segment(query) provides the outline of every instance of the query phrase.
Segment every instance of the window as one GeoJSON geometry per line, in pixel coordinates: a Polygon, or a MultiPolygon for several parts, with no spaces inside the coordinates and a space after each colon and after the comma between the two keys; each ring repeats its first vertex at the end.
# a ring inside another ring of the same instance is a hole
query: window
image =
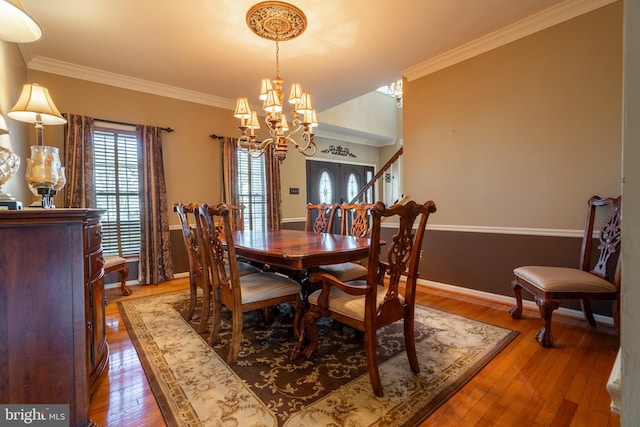
{"type": "Polygon", "coordinates": [[[333,203],[333,194],[332,187],[333,189],[333,184],[329,175],[327,171],[323,171],[320,176],[318,186],[318,190],[319,198],[320,203],[324,203],[329,204],[333,203]]]}
{"type": "Polygon", "coordinates": [[[95,128],[94,133],[94,143],[95,179],[97,208],[107,210],[102,217],[103,247],[104,256],[138,256],[140,251],[140,196],[138,166],[138,144],[135,131],[100,128],[95,128]]]}
{"type": "Polygon", "coordinates": [[[245,151],[237,148],[238,176],[238,191],[239,203],[245,206],[244,221],[244,228],[248,230],[267,230],[266,177],[264,155],[256,158],[251,156],[245,151]]]}
{"type": "Polygon", "coordinates": [[[348,177],[347,182],[347,202],[349,203],[353,200],[354,200],[356,196],[360,190],[358,183],[358,181],[355,173],[351,172],[348,177]]]}

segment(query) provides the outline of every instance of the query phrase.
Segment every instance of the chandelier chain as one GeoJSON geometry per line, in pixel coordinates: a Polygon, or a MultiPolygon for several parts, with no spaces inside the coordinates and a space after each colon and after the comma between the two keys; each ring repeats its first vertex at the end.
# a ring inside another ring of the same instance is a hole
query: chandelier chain
{"type": "Polygon", "coordinates": [[[276,32],[275,45],[276,43],[276,76],[279,80],[280,77],[279,68],[279,49],[278,36],[276,32]]]}

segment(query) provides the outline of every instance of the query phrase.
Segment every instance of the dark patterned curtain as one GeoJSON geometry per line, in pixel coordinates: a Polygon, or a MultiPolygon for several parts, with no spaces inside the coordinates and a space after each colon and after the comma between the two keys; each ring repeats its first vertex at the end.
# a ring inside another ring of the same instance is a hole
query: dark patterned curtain
{"type": "Polygon", "coordinates": [[[225,137],[222,140],[222,156],[223,178],[223,200],[228,205],[239,205],[238,188],[237,146],[237,138],[225,137]]]}
{"type": "Polygon", "coordinates": [[[63,115],[67,121],[64,127],[64,145],[63,162],[67,182],[64,188],[64,206],[75,208],[96,208],[96,203],[94,177],[94,155],[93,138],[94,118],[65,113],[63,115]]]}
{"type": "Polygon", "coordinates": [[[277,230],[281,229],[281,222],[282,218],[281,207],[280,162],[274,157],[274,148],[271,144],[268,149],[264,154],[265,162],[266,181],[267,205],[267,229],[277,230]]]}
{"type": "Polygon", "coordinates": [[[139,143],[139,172],[141,192],[140,201],[141,213],[141,229],[140,270],[139,274],[141,283],[147,284],[158,283],[168,280],[173,279],[173,269],[170,245],[169,225],[166,192],[163,163],[161,128],[151,126],[137,125],[136,130],[139,143]]]}

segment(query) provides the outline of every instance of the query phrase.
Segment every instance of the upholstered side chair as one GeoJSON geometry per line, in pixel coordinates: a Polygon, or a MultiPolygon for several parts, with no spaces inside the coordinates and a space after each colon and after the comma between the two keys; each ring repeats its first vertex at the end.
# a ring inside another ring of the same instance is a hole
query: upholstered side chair
{"type": "Polygon", "coordinates": [[[307,212],[305,226],[305,230],[317,233],[332,233],[334,225],[335,217],[338,203],[333,203],[329,204],[325,203],[313,204],[307,204],[307,212]]]}
{"type": "Polygon", "coordinates": [[[183,240],[188,258],[189,270],[189,274],[190,296],[188,309],[184,316],[187,321],[191,320],[194,316],[197,297],[197,290],[199,286],[203,291],[203,302],[200,322],[197,328],[198,332],[202,332],[206,329],[209,317],[210,303],[210,290],[208,287],[209,281],[205,281],[203,275],[204,271],[201,261],[200,250],[197,237],[189,222],[191,216],[195,221],[193,208],[194,204],[185,205],[180,202],[174,204],[173,211],[177,213],[180,223],[183,240]]]}
{"type": "MultiPolygon", "coordinates": [[[[341,226],[340,230],[341,234],[364,238],[369,237],[370,233],[370,226],[371,222],[369,212],[374,205],[362,202],[363,203],[352,204],[344,203],[340,205],[341,217],[341,226]]],[[[347,262],[322,266],[320,270],[330,274],[343,282],[365,278],[367,274],[366,259],[359,262],[347,262]]]]}
{"type": "Polygon", "coordinates": [[[201,255],[203,264],[210,270],[210,276],[204,280],[211,280],[210,286],[213,292],[213,315],[209,340],[210,346],[217,341],[220,327],[222,305],[228,307],[232,313],[232,336],[227,359],[229,363],[235,362],[240,351],[243,326],[243,313],[248,311],[262,309],[288,302],[295,309],[294,322],[294,335],[297,339],[299,332],[300,316],[304,305],[300,297],[301,286],[295,281],[274,273],[266,272],[259,272],[241,276],[239,273],[230,218],[230,211],[224,203],[214,207],[205,204],[197,208],[196,229],[204,245],[201,255]],[[222,231],[217,226],[220,218],[222,218],[222,231]],[[228,258],[223,254],[228,252],[228,258]]]}
{"type": "Polygon", "coordinates": [[[516,301],[516,306],[510,309],[509,313],[514,319],[522,318],[522,299],[521,290],[524,289],[533,295],[544,324],[536,336],[536,340],[544,347],[552,347],[554,342],[551,330],[553,312],[563,300],[574,299],[581,300],[583,314],[590,325],[595,327],[596,325],[591,306],[590,300],[614,300],[613,309],[614,324],[619,332],[620,261],[621,227],[621,197],[613,198],[602,198],[595,196],[588,200],[588,213],[583,238],[579,266],[574,268],[551,266],[523,266],[513,269],[514,278],[511,283],[516,301]],[[597,216],[603,218],[603,223],[598,232],[594,251],[594,229],[597,216]],[[604,215],[597,215],[597,210],[608,210],[604,215]]]}
{"type": "Polygon", "coordinates": [[[420,370],[416,353],[414,327],[415,294],[422,244],[429,215],[436,211],[436,205],[432,200],[419,205],[413,200],[404,205],[394,205],[388,208],[381,202],[377,202],[370,210],[372,220],[370,248],[368,260],[368,271],[366,279],[344,282],[327,273],[315,272],[310,275],[310,282],[319,283],[323,286],[308,297],[309,310],[304,316],[298,341],[290,356],[295,359],[302,355],[310,360],[319,349],[319,339],[316,324],[320,317],[329,317],[343,324],[363,332],[368,371],[371,384],[376,396],[383,397],[383,389],[379,373],[377,353],[377,330],[396,321],[402,320],[404,324],[404,337],[406,350],[411,370],[416,374],[420,370]],[[389,218],[390,222],[397,221],[399,227],[388,245],[388,250],[383,260],[380,259],[381,243],[381,222],[382,218],[389,218]]]}

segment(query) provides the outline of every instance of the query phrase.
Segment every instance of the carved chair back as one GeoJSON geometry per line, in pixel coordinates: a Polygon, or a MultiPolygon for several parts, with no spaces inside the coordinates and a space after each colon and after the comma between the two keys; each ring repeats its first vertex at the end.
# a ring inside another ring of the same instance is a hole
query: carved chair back
{"type": "Polygon", "coordinates": [[[233,236],[231,228],[230,211],[225,204],[219,204],[214,208],[206,203],[198,208],[196,218],[198,234],[203,243],[202,253],[202,262],[209,268],[212,291],[216,293],[240,292],[238,283],[233,284],[233,278],[239,278],[237,262],[235,255],[235,248],[233,244],[233,236]]]}
{"type": "Polygon", "coordinates": [[[620,283],[619,276],[620,264],[619,259],[621,239],[621,197],[613,198],[606,198],[602,199],[594,196],[588,201],[589,207],[581,250],[580,269],[588,271],[613,283],[619,289],[620,283]],[[597,207],[609,206],[609,211],[598,234],[597,256],[594,267],[591,268],[593,256],[593,249],[594,239],[593,239],[597,207]]]}
{"type": "Polygon", "coordinates": [[[199,248],[197,237],[189,222],[189,217],[194,215],[193,204],[186,206],[182,202],[174,204],[173,209],[177,214],[179,219],[183,240],[187,254],[189,267],[190,280],[196,280],[202,273],[202,266],[200,261],[199,248]]]}
{"type": "Polygon", "coordinates": [[[305,227],[305,231],[312,231],[316,233],[329,233],[333,232],[333,227],[338,204],[334,202],[330,204],[325,203],[315,204],[308,203],[307,208],[307,213],[305,227]]]}
{"type": "Polygon", "coordinates": [[[374,291],[367,295],[365,306],[365,319],[378,317],[376,324],[380,327],[384,325],[403,318],[406,310],[413,311],[415,303],[415,291],[419,270],[420,254],[427,222],[430,214],[437,210],[434,201],[428,201],[423,204],[419,204],[412,200],[403,205],[398,204],[386,208],[383,203],[377,202],[370,210],[372,220],[371,237],[371,247],[367,265],[374,266],[378,264],[378,268],[370,268],[367,277],[367,286],[374,291]],[[388,218],[392,221],[398,221],[398,228],[388,245],[385,257],[380,260],[381,244],[381,222],[383,218],[388,218]],[[385,301],[380,308],[376,307],[376,285],[385,285],[387,288],[385,301]],[[399,284],[405,276],[404,304],[399,303],[399,284]]]}
{"type": "Polygon", "coordinates": [[[370,227],[371,221],[369,211],[373,205],[368,203],[360,202],[362,203],[353,204],[343,203],[341,206],[341,228],[340,233],[344,235],[348,235],[356,237],[368,237],[370,233],[370,227]]]}

